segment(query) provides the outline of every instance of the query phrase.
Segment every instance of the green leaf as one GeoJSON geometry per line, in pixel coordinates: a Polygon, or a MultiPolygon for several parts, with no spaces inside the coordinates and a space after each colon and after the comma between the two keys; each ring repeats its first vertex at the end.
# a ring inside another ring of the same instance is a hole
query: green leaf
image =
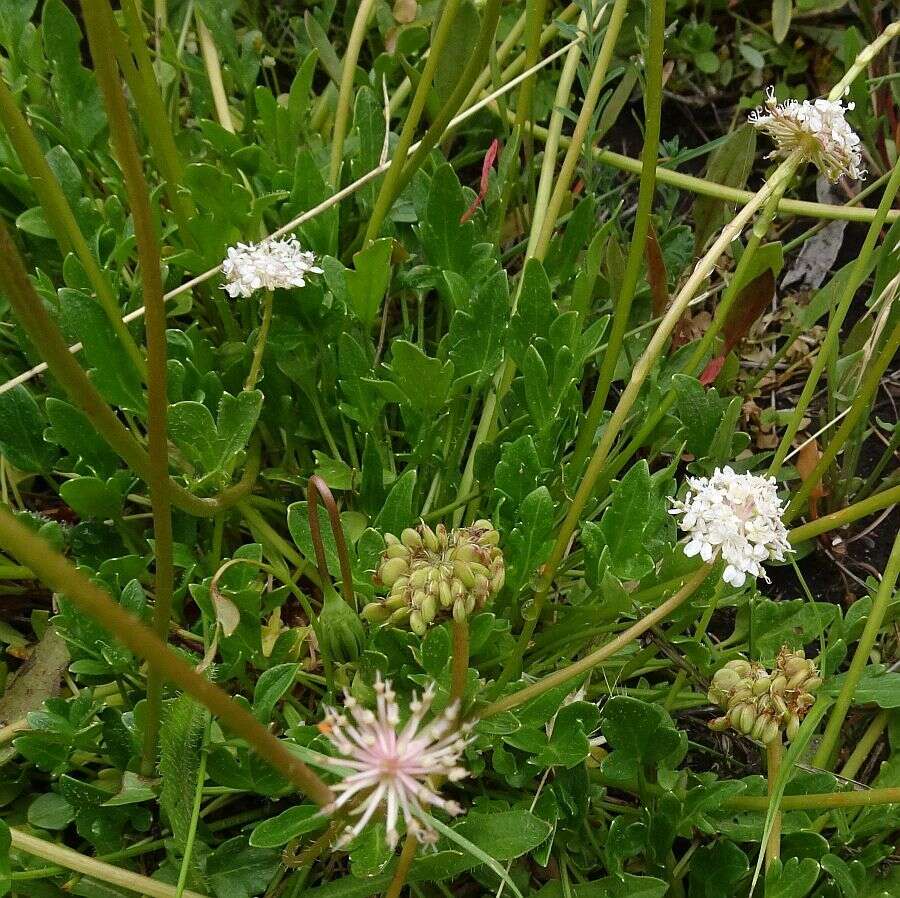
{"type": "Polygon", "coordinates": [[[490,379],[502,360],[502,344],[509,308],[509,291],[506,273],[501,270],[479,284],[468,309],[458,309],[451,319],[448,338],[450,358],[454,364],[455,390],[464,385],[478,390],[490,379]]]}
{"type": "Polygon", "coordinates": [[[725,840],[699,848],[690,867],[691,895],[696,894],[697,898],[732,898],[736,893],[736,886],[749,872],[749,861],[745,852],[732,842],[725,840]]]}
{"type": "Polygon", "coordinates": [[[537,259],[531,259],[526,263],[523,273],[518,303],[507,332],[506,342],[510,357],[521,367],[527,350],[536,338],[546,336],[556,315],[556,311],[553,306],[550,283],[542,264],[537,259]]]}
{"type": "Polygon", "coordinates": [[[569,895],[565,894],[559,880],[552,880],[534,894],[534,898],[663,898],[669,888],[669,884],[652,876],[637,876],[625,873],[620,875],[582,883],[572,883],[569,895]]]}
{"type": "Polygon", "coordinates": [[[89,374],[93,382],[107,401],[124,409],[142,414],[146,408],[140,376],[129,356],[122,346],[105,313],[96,300],[85,294],[69,288],[59,290],[60,318],[63,329],[72,341],[79,340],[84,344],[84,354],[91,367],[89,374]]]}
{"type": "Polygon", "coordinates": [[[82,518],[97,518],[102,520],[118,518],[121,513],[123,498],[122,494],[107,482],[95,477],[78,477],[64,482],[60,488],[60,498],[82,518]]]}
{"type": "Polygon", "coordinates": [[[118,468],[118,458],[94,429],[86,415],[72,404],[50,396],[46,401],[45,410],[51,426],[44,431],[44,439],[62,447],[75,459],[80,459],[102,477],[109,477],[118,468]]]}
{"type": "Polygon", "coordinates": [[[787,36],[790,27],[793,10],[793,0],[773,0],[772,5],[772,21],[773,37],[776,44],[782,43],[787,36]]]}
{"type": "Polygon", "coordinates": [[[45,48],[52,72],[51,84],[57,101],[57,107],[64,131],[78,139],[82,146],[89,147],[107,122],[98,86],[94,74],[82,65],[82,34],[75,17],[61,0],[47,0],[43,8],[41,29],[45,48]]]}
{"type": "Polygon", "coordinates": [[[425,219],[419,231],[426,257],[431,264],[440,270],[456,272],[470,280],[473,274],[476,255],[474,248],[475,226],[471,220],[460,225],[460,220],[468,205],[456,174],[448,162],[439,167],[432,177],[426,209],[425,219]]]}
{"type": "Polygon", "coordinates": [[[46,239],[54,239],[55,235],[47,220],[42,207],[36,206],[26,210],[18,215],[15,221],[16,227],[23,232],[46,239]]]}
{"type": "Polygon", "coordinates": [[[269,668],[260,675],[254,690],[253,708],[255,716],[261,721],[268,723],[272,716],[275,706],[294,684],[300,665],[296,663],[286,663],[269,668]]]}
{"type": "MultiPolygon", "coordinates": [[[[853,703],[857,705],[875,704],[882,708],[891,709],[900,707],[900,672],[886,670],[883,665],[870,665],[864,668],[857,685],[853,692],[853,703]]],[[[828,679],[824,692],[829,695],[837,696],[845,681],[847,673],[828,679]]]]}
{"type": "Polygon", "coordinates": [[[296,134],[305,126],[310,100],[310,93],[318,57],[318,53],[314,48],[306,57],[298,69],[292,82],[288,98],[288,108],[291,132],[296,134]]]}
{"type": "Polygon", "coordinates": [[[301,835],[321,828],[326,821],[317,806],[309,804],[301,804],[290,808],[274,817],[265,820],[256,826],[249,838],[249,844],[256,848],[279,848],[301,835]]]}
{"type": "Polygon", "coordinates": [[[212,414],[206,406],[197,401],[183,401],[171,405],[169,409],[168,422],[169,437],[191,463],[203,473],[215,470],[219,459],[217,427],[212,414]]]}
{"type": "Polygon", "coordinates": [[[684,435],[687,445],[687,451],[699,458],[705,458],[709,452],[729,400],[721,398],[715,388],[704,388],[696,378],[677,373],[673,378],[673,386],[676,392],[678,415],[685,429],[684,435]]]}
{"type": "Polygon", "coordinates": [[[395,340],[392,345],[392,357],[389,369],[393,380],[397,385],[406,401],[417,413],[427,416],[433,415],[442,408],[447,399],[453,379],[454,369],[452,362],[443,363],[438,359],[427,356],[418,345],[405,340],[395,340]]]}
{"type": "MultiPolygon", "coordinates": [[[[754,160],[756,143],[756,132],[752,125],[745,124],[730,133],[710,156],[705,178],[711,182],[735,188],[744,188],[754,160]]],[[[727,206],[725,202],[712,197],[699,196],[694,200],[693,217],[695,225],[695,251],[698,256],[711,236],[721,228],[724,223],[727,206]]]]}
{"type": "Polygon", "coordinates": [[[405,527],[411,526],[414,522],[414,516],[412,504],[413,494],[415,489],[417,474],[415,470],[407,470],[393,485],[382,508],[374,522],[374,527],[379,530],[399,535],[405,527]]]}
{"type": "Polygon", "coordinates": [[[615,751],[646,765],[655,764],[677,751],[680,745],[680,735],[667,712],[657,705],[647,703],[632,697],[618,695],[612,697],[604,706],[601,712],[601,730],[615,751]]]}
{"type": "Polygon", "coordinates": [[[478,39],[480,28],[480,17],[472,0],[465,0],[459,6],[443,51],[440,56],[434,76],[434,91],[441,104],[445,103],[452,93],[462,73],[462,62],[467,60],[478,39]]]}
{"type": "Polygon", "coordinates": [[[0,395],[0,451],[13,466],[26,473],[46,472],[52,468],[56,455],[52,446],[45,441],[43,436],[45,421],[40,409],[28,390],[24,385],[18,385],[0,395]]]}
{"type": "Polygon", "coordinates": [[[200,767],[200,757],[206,728],[210,718],[208,711],[188,695],[182,695],[169,705],[164,717],[160,732],[160,755],[159,770],[161,777],[160,806],[168,820],[178,852],[183,852],[189,833],[196,785],[200,767]]]}
{"type": "Polygon", "coordinates": [[[802,858],[792,857],[783,863],[780,859],[773,862],[766,875],[765,898],[805,898],[810,892],[818,880],[820,869],[818,862],[812,858],[802,858]]]}
{"type": "Polygon", "coordinates": [[[539,485],[542,468],[533,437],[529,434],[525,434],[512,443],[505,444],[501,449],[499,461],[496,466],[494,481],[495,489],[503,495],[513,514],[526,496],[539,485]]]}
{"type": "Polygon", "coordinates": [[[543,486],[532,491],[521,503],[518,516],[519,520],[517,525],[508,535],[505,546],[505,552],[507,567],[507,582],[514,595],[527,582],[546,557],[554,524],[554,511],[552,498],[548,489],[543,486]]]}
{"type": "Polygon", "coordinates": [[[29,806],[27,815],[28,823],[32,826],[47,830],[64,830],[75,818],[75,812],[69,802],[61,795],[55,792],[48,792],[37,797],[29,806]]]}
{"type": "Polygon", "coordinates": [[[346,285],[351,307],[367,331],[371,329],[377,317],[391,278],[391,257],[393,242],[392,238],[380,238],[353,255],[354,269],[345,270],[346,285]]]}
{"type": "Polygon", "coordinates": [[[219,402],[217,424],[217,448],[219,456],[216,466],[228,468],[229,462],[247,446],[260,414],[263,402],[263,394],[260,390],[242,391],[236,397],[227,392],[223,393],[219,402]]]}
{"type": "Polygon", "coordinates": [[[839,607],[829,602],[810,602],[804,599],[777,602],[769,599],[760,599],[753,603],[752,609],[755,650],[763,658],[773,658],[783,644],[798,649],[820,637],[840,615],[839,607]]]}
{"type": "Polygon", "coordinates": [[[238,836],[221,844],[209,858],[206,867],[206,876],[217,898],[253,898],[263,893],[278,867],[280,853],[271,850],[249,847],[245,836],[238,836]]]}
{"type": "Polygon", "coordinates": [[[653,559],[647,551],[645,534],[664,501],[654,495],[648,464],[645,460],[641,460],[631,468],[622,480],[612,486],[612,504],[604,513],[600,523],[600,531],[609,550],[609,564],[611,572],[621,580],[638,580],[653,570],[653,559]]]}

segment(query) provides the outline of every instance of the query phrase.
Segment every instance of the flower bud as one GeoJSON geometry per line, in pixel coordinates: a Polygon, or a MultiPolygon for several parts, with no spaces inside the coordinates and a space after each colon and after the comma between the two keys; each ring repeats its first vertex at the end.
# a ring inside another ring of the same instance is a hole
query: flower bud
{"type": "Polygon", "coordinates": [[[403,545],[409,549],[419,549],[423,544],[423,540],[419,533],[414,528],[407,528],[403,530],[400,538],[403,545]]]}
{"type": "Polygon", "coordinates": [[[322,609],[319,616],[320,634],[324,648],[332,659],[341,662],[356,661],[361,653],[365,642],[365,633],[359,616],[335,591],[330,585],[326,584],[322,609]]]}
{"type": "Polygon", "coordinates": [[[427,624],[421,611],[417,610],[413,610],[409,616],[409,622],[410,628],[417,636],[424,636],[427,631],[427,624]]]}
{"type": "Polygon", "coordinates": [[[407,561],[403,558],[397,557],[392,557],[382,563],[379,567],[376,574],[381,583],[389,588],[393,586],[397,579],[407,571],[408,567],[407,561]]]}
{"type": "Polygon", "coordinates": [[[365,605],[361,613],[362,618],[371,623],[381,624],[386,622],[391,615],[391,611],[385,603],[377,602],[373,602],[365,605]]]}

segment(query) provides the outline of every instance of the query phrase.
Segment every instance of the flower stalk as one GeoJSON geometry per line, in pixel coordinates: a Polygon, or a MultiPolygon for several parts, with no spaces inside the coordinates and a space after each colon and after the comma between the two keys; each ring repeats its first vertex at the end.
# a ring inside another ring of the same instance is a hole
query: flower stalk
{"type": "Polygon", "coordinates": [[[868,516],[876,512],[894,505],[900,502],[900,485],[882,491],[837,511],[796,527],[789,531],[788,538],[792,544],[797,545],[802,542],[816,537],[868,516]]]}
{"type": "Polygon", "coordinates": [[[580,471],[589,453],[608,395],[622,346],[639,277],[644,266],[646,242],[650,226],[656,183],[656,175],[661,119],[666,0],[652,0],[649,5],[648,40],[644,83],[644,134],[637,206],[629,251],[618,297],[613,314],[612,326],[598,376],[598,382],[585,420],[579,430],[571,463],[572,471],[580,471]]]}
{"type": "Polygon", "coordinates": [[[258,382],[260,374],[273,312],[273,304],[274,296],[272,290],[264,290],[262,298],[262,316],[254,347],[251,366],[243,388],[247,391],[253,390],[258,382]]]}
{"type": "MultiPolygon", "coordinates": [[[[767,765],[767,787],[770,800],[775,793],[777,780],[784,757],[784,747],[780,731],[776,737],[767,744],[765,750],[767,765]]],[[[779,810],[774,817],[765,850],[765,856],[766,870],[776,860],[780,858],[780,847],[783,813],[779,810]]]]}

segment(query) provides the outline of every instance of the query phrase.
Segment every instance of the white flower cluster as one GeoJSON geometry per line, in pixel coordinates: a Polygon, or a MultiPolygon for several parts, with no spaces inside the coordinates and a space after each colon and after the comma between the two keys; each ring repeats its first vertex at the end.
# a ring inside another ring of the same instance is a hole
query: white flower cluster
{"type": "Polygon", "coordinates": [[[227,256],[221,266],[226,279],[223,288],[233,299],[239,296],[250,297],[255,292],[261,289],[273,290],[281,288],[285,289],[305,286],[305,277],[311,273],[321,274],[323,270],[315,265],[315,257],[313,253],[302,249],[296,237],[292,235],[285,239],[266,240],[256,244],[239,244],[228,249],[227,256]]]}
{"type": "Polygon", "coordinates": [[[855,107],[852,101],[845,106],[839,101],[820,99],[805,101],[789,100],[781,104],[776,101],[773,88],[768,87],[765,108],[760,108],[749,115],[750,122],[773,138],[777,145],[768,158],[786,156],[796,149],[800,149],[805,160],[814,163],[830,181],[836,181],[843,175],[856,179],[863,179],[866,173],[862,166],[859,136],[852,130],[844,114],[855,107]]]}
{"type": "Polygon", "coordinates": [[[699,555],[705,561],[711,561],[719,552],[726,564],[722,579],[736,587],[743,586],[747,574],[768,579],[760,562],[770,560],[784,561],[784,553],[792,551],[781,517],[783,510],[774,479],[750,474],[737,474],[727,466],[722,469],[716,468],[712,477],[688,478],[689,491],[683,501],[672,500],[671,514],[682,516],[678,526],[690,536],[684,549],[686,556],[699,555]]]}
{"type": "Polygon", "coordinates": [[[321,728],[340,755],[328,764],[344,777],[332,787],[339,796],[325,812],[332,813],[360,795],[350,813],[359,818],[352,827],[348,827],[337,844],[344,845],[360,834],[380,807],[385,807],[387,839],[392,849],[397,843],[399,814],[403,816],[406,830],[423,843],[434,843],[438,838],[425,819],[424,806],[438,807],[454,817],[463,811],[456,802],[442,798],[428,780],[432,777],[444,777],[453,783],[469,775],[458,762],[467,742],[468,725],[458,723],[459,702],[454,702],[439,716],[422,725],[434,699],[434,686],[428,686],[420,700],[414,696],[407,721],[401,728],[398,704],[390,681],[382,681],[379,675],[375,683],[376,712],[362,707],[346,692],[344,706],[350,717],[329,708],[321,728]]]}

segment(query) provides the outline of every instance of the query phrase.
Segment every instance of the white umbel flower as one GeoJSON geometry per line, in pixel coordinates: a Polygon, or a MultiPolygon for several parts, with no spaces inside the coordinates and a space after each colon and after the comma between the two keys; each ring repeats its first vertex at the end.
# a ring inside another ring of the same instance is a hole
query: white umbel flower
{"type": "Polygon", "coordinates": [[[329,708],[320,729],[326,734],[339,754],[328,766],[344,776],[332,789],[339,795],[326,812],[332,813],[358,797],[350,813],[358,819],[346,829],[338,844],[345,845],[360,833],[380,808],[384,807],[388,842],[393,849],[399,838],[397,826],[401,813],[407,830],[423,843],[434,843],[438,837],[424,819],[426,806],[439,808],[454,817],[463,811],[456,802],[442,798],[429,778],[442,776],[454,783],[469,774],[458,762],[467,742],[468,725],[458,725],[458,702],[453,702],[443,713],[428,723],[423,723],[434,699],[434,685],[426,689],[421,699],[414,695],[407,722],[400,728],[399,708],[390,682],[379,678],[375,682],[376,712],[361,707],[346,691],[344,705],[350,716],[329,708]]]}
{"type": "Polygon", "coordinates": [[[727,466],[722,469],[716,468],[711,477],[688,478],[689,490],[683,501],[672,500],[671,514],[682,516],[678,526],[690,536],[684,548],[686,556],[699,556],[707,563],[720,553],[726,564],[722,579],[736,587],[744,585],[747,574],[768,579],[761,563],[769,560],[784,561],[784,553],[792,551],[782,519],[783,507],[777,494],[775,478],[736,473],[727,466]]]}
{"type": "Polygon", "coordinates": [[[274,290],[281,288],[286,289],[305,286],[307,275],[311,273],[322,274],[322,269],[316,266],[314,253],[302,249],[296,237],[292,235],[285,239],[269,239],[256,244],[239,244],[235,247],[230,247],[222,264],[222,270],[226,278],[223,288],[232,298],[248,297],[260,289],[274,290]]]}
{"type": "Polygon", "coordinates": [[[786,156],[796,149],[800,149],[805,160],[814,163],[824,175],[835,182],[843,175],[860,180],[865,177],[860,149],[860,139],[847,122],[845,114],[854,108],[854,104],[824,99],[805,101],[789,100],[781,104],[776,101],[773,88],[769,86],[764,108],[759,108],[749,115],[749,122],[773,138],[777,146],[768,158],[786,156]]]}

